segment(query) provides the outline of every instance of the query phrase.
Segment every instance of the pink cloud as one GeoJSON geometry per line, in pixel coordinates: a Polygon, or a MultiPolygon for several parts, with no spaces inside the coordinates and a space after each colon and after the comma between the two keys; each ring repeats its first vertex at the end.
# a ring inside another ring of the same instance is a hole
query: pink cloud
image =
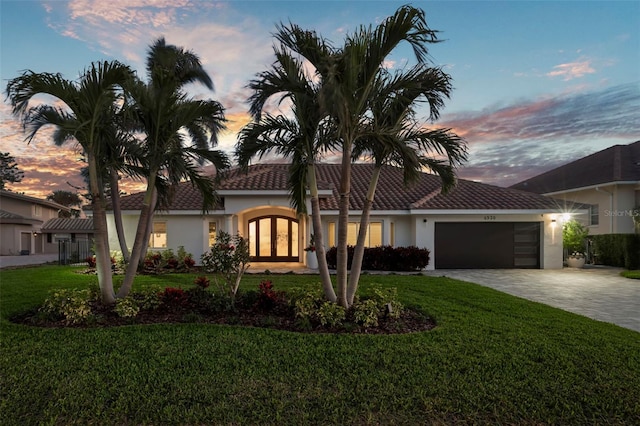
{"type": "Polygon", "coordinates": [[[546,75],[549,77],[562,77],[566,81],[582,77],[588,74],[592,74],[596,72],[592,66],[590,60],[583,60],[583,61],[560,64],[553,67],[553,71],[548,72],[546,75]]]}

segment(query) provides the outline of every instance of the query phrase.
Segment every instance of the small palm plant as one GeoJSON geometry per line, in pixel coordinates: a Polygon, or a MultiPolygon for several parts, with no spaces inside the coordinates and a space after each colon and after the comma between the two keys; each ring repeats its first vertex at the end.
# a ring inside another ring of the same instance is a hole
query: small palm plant
{"type": "Polygon", "coordinates": [[[569,257],[576,257],[585,258],[585,241],[588,235],[588,228],[583,225],[576,220],[573,219],[566,222],[563,227],[563,243],[564,247],[567,251],[569,257]]]}

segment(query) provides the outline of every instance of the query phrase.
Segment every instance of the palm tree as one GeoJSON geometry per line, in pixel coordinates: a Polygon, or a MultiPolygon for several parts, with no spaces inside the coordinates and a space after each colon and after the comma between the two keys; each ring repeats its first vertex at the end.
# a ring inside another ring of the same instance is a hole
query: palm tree
{"type": "Polygon", "coordinates": [[[139,162],[144,155],[135,137],[127,126],[122,109],[114,105],[113,115],[114,121],[112,126],[108,128],[107,144],[104,153],[104,158],[100,161],[105,177],[105,187],[109,188],[108,196],[113,213],[116,233],[125,264],[129,262],[130,254],[127,244],[122,219],[119,182],[121,173],[128,177],[143,178],[146,172],[139,162]]]}
{"type": "Polygon", "coordinates": [[[113,106],[118,98],[120,90],[133,75],[130,68],[116,61],[110,62],[92,63],[90,67],[82,73],[79,80],[75,82],[64,79],[60,74],[25,72],[20,76],[9,81],[6,91],[15,115],[19,115],[27,134],[26,140],[30,142],[41,128],[47,125],[55,125],[54,141],[58,146],[74,139],[81,147],[88,164],[89,182],[94,218],[94,230],[98,278],[103,303],[113,303],[115,299],[111,275],[104,193],[104,170],[98,163],[105,155],[109,130],[113,124],[113,106]],[[52,96],[63,102],[65,106],[58,106],[54,102],[35,105],[29,105],[30,100],[39,93],[52,96]]]}
{"type": "Polygon", "coordinates": [[[195,54],[172,45],[166,45],[164,38],[159,38],[150,48],[147,59],[148,83],[134,81],[127,88],[127,100],[124,107],[131,128],[144,134],[141,144],[145,155],[141,160],[147,174],[147,185],[130,259],[118,297],[124,297],[129,293],[140,261],[146,250],[152,226],[154,212],[157,205],[169,205],[171,198],[171,187],[186,179],[199,189],[203,196],[203,212],[215,206],[215,179],[203,175],[198,165],[206,161],[212,163],[219,172],[229,167],[228,157],[222,152],[211,149],[217,144],[217,135],[225,126],[224,110],[221,104],[212,100],[192,100],[182,90],[185,85],[192,82],[199,82],[213,90],[212,82],[195,54]]]}
{"type": "Polygon", "coordinates": [[[427,25],[423,11],[410,6],[402,6],[391,16],[386,19],[376,27],[361,27],[353,35],[348,35],[343,47],[326,52],[321,51],[314,45],[308,42],[307,32],[292,24],[288,27],[281,28],[274,36],[285,46],[306,59],[315,67],[323,82],[320,98],[321,107],[326,111],[336,129],[335,140],[340,143],[342,152],[337,249],[337,272],[338,303],[345,307],[349,306],[347,290],[347,234],[350,197],[352,152],[355,141],[360,137],[363,130],[362,121],[366,117],[378,76],[383,70],[383,62],[403,40],[411,45],[418,64],[426,63],[428,56],[427,44],[437,42],[436,32],[430,29],[427,25]]]}
{"type": "MultiPolygon", "coordinates": [[[[249,86],[254,92],[250,99],[251,111],[254,120],[241,130],[236,147],[235,155],[241,167],[246,167],[255,156],[261,157],[268,153],[273,152],[291,160],[288,182],[292,203],[298,213],[306,213],[306,192],[309,188],[312,211],[313,232],[316,244],[320,275],[324,293],[327,299],[336,302],[336,297],[329,273],[323,240],[316,174],[316,161],[322,151],[329,149],[331,139],[327,137],[329,127],[323,127],[326,122],[326,115],[320,106],[319,97],[322,82],[306,74],[302,62],[291,55],[282,45],[280,48],[274,47],[276,61],[269,70],[258,74],[258,78],[250,82],[249,86]],[[291,116],[263,114],[263,109],[267,99],[280,95],[280,102],[288,99],[291,103],[291,116]]],[[[307,40],[314,45],[319,52],[326,54],[329,50],[328,46],[313,33],[306,32],[307,40]]]]}
{"type": "Polygon", "coordinates": [[[436,120],[439,116],[439,110],[444,104],[444,99],[449,97],[451,90],[450,77],[440,69],[419,65],[407,71],[391,75],[385,71],[378,76],[369,107],[369,118],[364,124],[360,137],[354,142],[353,160],[369,155],[375,164],[362,211],[357,242],[354,251],[349,279],[347,297],[349,305],[353,303],[361,271],[364,249],[370,214],[381,170],[385,164],[394,165],[403,169],[405,185],[416,181],[425,167],[442,178],[444,194],[455,185],[455,174],[454,167],[461,164],[466,158],[466,144],[448,129],[427,130],[417,122],[414,108],[418,102],[428,102],[430,111],[430,120],[436,120]]]}

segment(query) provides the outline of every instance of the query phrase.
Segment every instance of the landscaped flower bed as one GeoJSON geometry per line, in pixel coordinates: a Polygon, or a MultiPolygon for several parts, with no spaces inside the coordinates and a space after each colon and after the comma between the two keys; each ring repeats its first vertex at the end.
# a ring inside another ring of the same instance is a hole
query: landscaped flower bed
{"type": "Polygon", "coordinates": [[[347,310],[334,303],[324,300],[319,292],[301,291],[284,292],[275,290],[271,280],[263,280],[256,290],[240,292],[232,298],[221,292],[211,291],[209,278],[201,276],[194,280],[195,286],[185,289],[176,287],[156,288],[151,287],[119,300],[113,306],[105,306],[99,302],[99,292],[96,288],[79,290],[57,290],[52,292],[42,306],[12,317],[13,322],[42,327],[102,327],[138,324],[173,323],[209,323],[271,328],[298,332],[392,334],[426,331],[435,327],[435,322],[417,310],[405,308],[396,299],[395,289],[376,289],[372,297],[360,300],[347,310]]]}

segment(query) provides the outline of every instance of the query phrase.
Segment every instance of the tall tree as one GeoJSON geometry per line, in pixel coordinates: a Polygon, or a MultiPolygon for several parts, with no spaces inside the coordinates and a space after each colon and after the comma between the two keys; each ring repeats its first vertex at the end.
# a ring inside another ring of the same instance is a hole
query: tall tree
{"type": "Polygon", "coordinates": [[[55,190],[45,198],[48,200],[50,200],[67,207],[71,208],[71,212],[60,212],[59,217],[67,218],[72,217],[78,217],[80,212],[80,206],[82,205],[82,201],[79,195],[73,192],[61,190],[55,190]],[[72,207],[76,207],[75,209],[72,207]]]}
{"type": "Polygon", "coordinates": [[[147,184],[130,259],[118,297],[124,297],[129,293],[140,261],[146,251],[157,203],[167,206],[171,199],[171,187],[186,179],[190,181],[204,196],[203,212],[213,207],[216,200],[214,178],[203,175],[198,165],[206,161],[212,163],[219,172],[229,167],[228,158],[223,152],[211,149],[217,144],[217,133],[225,127],[224,109],[221,104],[212,100],[195,100],[188,97],[182,88],[189,83],[201,83],[213,91],[212,80],[204,69],[197,55],[192,52],[166,43],[161,37],[150,46],[146,65],[148,82],[136,81],[127,87],[127,97],[123,110],[130,128],[143,134],[140,142],[144,155],[141,162],[146,174],[147,184]]]}
{"type": "Polygon", "coordinates": [[[354,143],[353,160],[366,156],[373,160],[374,166],[362,212],[356,245],[354,251],[348,285],[347,300],[349,305],[353,303],[360,276],[370,215],[380,174],[384,165],[393,165],[403,169],[405,186],[411,184],[418,180],[424,168],[430,170],[440,177],[443,183],[442,192],[446,193],[455,185],[456,177],[454,168],[466,160],[467,152],[465,142],[448,129],[430,129],[417,120],[415,108],[421,103],[428,103],[430,121],[434,121],[438,118],[445,99],[449,97],[451,90],[450,77],[440,69],[421,64],[408,70],[396,73],[381,72],[372,91],[368,114],[363,122],[359,138],[354,143]]]}
{"type": "Polygon", "coordinates": [[[24,172],[19,169],[14,157],[8,152],[0,152],[0,190],[5,189],[5,183],[16,183],[21,182],[24,176],[24,172]]]}
{"type": "MultiPolygon", "coordinates": [[[[260,157],[271,152],[278,154],[290,159],[288,184],[292,203],[298,213],[306,213],[306,192],[309,188],[312,213],[313,231],[317,252],[320,275],[325,296],[328,300],[336,301],[336,295],[332,285],[326,260],[321,221],[316,174],[316,162],[321,152],[330,148],[332,139],[327,137],[329,130],[326,114],[320,106],[319,94],[322,80],[306,74],[303,63],[291,55],[284,46],[273,47],[276,59],[269,70],[260,73],[248,85],[253,91],[250,102],[253,121],[243,128],[240,133],[235,153],[240,165],[245,168],[255,156],[260,157]],[[289,116],[282,114],[276,116],[263,112],[265,104],[271,97],[278,97],[280,102],[287,100],[291,102],[291,112],[289,116]]],[[[311,33],[307,33],[309,43],[313,43],[320,54],[326,54],[330,51],[323,40],[311,33]]]]}
{"type": "Polygon", "coordinates": [[[363,123],[367,118],[380,74],[384,72],[384,62],[400,43],[405,42],[412,47],[417,65],[426,64],[428,59],[428,44],[438,42],[436,32],[428,27],[423,11],[410,6],[402,6],[392,15],[375,27],[362,26],[352,34],[347,35],[344,45],[338,49],[333,49],[327,53],[319,51],[316,45],[308,43],[308,33],[294,24],[281,28],[275,35],[278,40],[289,49],[305,58],[316,69],[323,82],[320,96],[321,108],[326,111],[336,129],[335,140],[339,142],[342,154],[341,169],[337,248],[337,302],[345,307],[349,307],[347,259],[347,236],[351,183],[351,167],[354,144],[364,133],[363,123]]]}
{"type": "Polygon", "coordinates": [[[47,125],[54,125],[56,129],[53,136],[54,142],[58,145],[74,140],[81,146],[88,165],[90,190],[93,209],[95,246],[98,277],[103,303],[114,303],[115,297],[111,273],[104,191],[105,176],[98,162],[104,158],[109,130],[113,123],[113,107],[120,95],[120,89],[134,76],[130,68],[116,61],[110,62],[95,62],[81,74],[79,79],[72,81],[64,79],[60,74],[25,72],[20,76],[9,81],[6,91],[15,115],[19,116],[27,133],[26,141],[30,142],[41,128],[47,125]],[[38,94],[47,94],[63,102],[64,106],[59,106],[55,103],[45,103],[30,106],[29,101],[38,94]]]}

